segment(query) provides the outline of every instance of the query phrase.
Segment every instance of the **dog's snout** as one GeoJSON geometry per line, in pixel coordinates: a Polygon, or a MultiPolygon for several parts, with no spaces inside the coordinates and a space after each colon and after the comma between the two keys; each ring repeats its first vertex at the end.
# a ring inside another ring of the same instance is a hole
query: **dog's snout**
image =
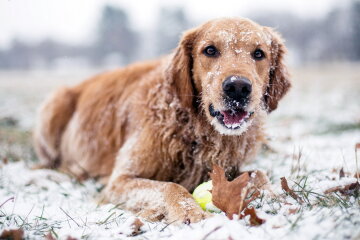
{"type": "Polygon", "coordinates": [[[226,78],[222,85],[224,93],[226,96],[238,102],[243,102],[244,100],[248,99],[252,90],[252,86],[250,80],[244,77],[238,76],[234,76],[234,75],[226,78]]]}

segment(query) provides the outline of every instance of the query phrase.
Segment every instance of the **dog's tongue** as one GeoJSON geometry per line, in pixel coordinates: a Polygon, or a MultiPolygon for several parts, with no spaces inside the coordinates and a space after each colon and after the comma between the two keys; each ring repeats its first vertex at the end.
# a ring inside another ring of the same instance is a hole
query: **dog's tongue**
{"type": "Polygon", "coordinates": [[[229,125],[238,124],[246,117],[247,113],[246,111],[240,111],[234,112],[229,110],[227,111],[222,111],[221,113],[224,117],[223,122],[224,120],[225,125],[229,125]]]}

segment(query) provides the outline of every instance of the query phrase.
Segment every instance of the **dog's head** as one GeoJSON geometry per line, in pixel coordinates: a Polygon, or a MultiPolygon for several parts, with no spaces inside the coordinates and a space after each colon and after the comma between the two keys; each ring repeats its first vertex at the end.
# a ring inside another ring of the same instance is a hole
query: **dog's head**
{"type": "Polygon", "coordinates": [[[200,100],[200,108],[204,112],[209,122],[221,133],[229,135],[239,135],[244,132],[258,114],[265,111],[270,112],[277,108],[278,102],[284,95],[290,86],[286,67],[283,62],[283,57],[286,49],[280,36],[270,28],[261,26],[247,19],[233,18],[229,19],[219,19],[208,22],[201,26],[185,33],[178,47],[166,72],[167,76],[171,81],[183,107],[194,107],[194,97],[198,96],[200,100]]]}

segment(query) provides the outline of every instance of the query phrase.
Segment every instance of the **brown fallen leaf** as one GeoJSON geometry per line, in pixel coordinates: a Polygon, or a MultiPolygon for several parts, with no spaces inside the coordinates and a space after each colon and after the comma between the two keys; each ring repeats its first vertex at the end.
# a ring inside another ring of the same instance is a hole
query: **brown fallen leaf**
{"type": "Polygon", "coordinates": [[[359,182],[355,182],[355,183],[348,184],[346,185],[333,187],[328,189],[325,191],[323,192],[326,194],[334,192],[339,192],[344,195],[348,196],[355,195],[360,192],[360,184],[359,182]]]}
{"type": "Polygon", "coordinates": [[[247,207],[250,202],[251,202],[260,196],[260,191],[257,190],[256,189],[248,199],[244,200],[244,207],[247,207]]]}
{"type": "Polygon", "coordinates": [[[56,239],[51,233],[50,231],[48,234],[44,236],[44,239],[47,240],[56,240],[56,239]]]}
{"type": "MultiPolygon", "coordinates": [[[[248,175],[249,173],[250,178],[249,182],[252,183],[252,190],[267,190],[270,194],[275,195],[273,192],[273,190],[269,179],[265,173],[259,170],[254,170],[256,171],[247,171],[248,175]]],[[[243,173],[247,173],[245,172],[240,172],[243,173]]]]}
{"type": "Polygon", "coordinates": [[[299,208],[289,208],[288,210],[288,214],[290,215],[297,214],[295,213],[299,212],[299,208]]]}
{"type": "Polygon", "coordinates": [[[344,172],[343,167],[342,167],[339,172],[339,177],[340,179],[344,177],[345,177],[345,173],[344,172]]]}
{"type": "Polygon", "coordinates": [[[68,240],[79,240],[76,238],[74,238],[70,236],[69,236],[65,239],[68,240]]]}
{"type": "Polygon", "coordinates": [[[214,164],[212,173],[210,173],[210,178],[211,176],[213,186],[212,191],[212,201],[214,205],[224,212],[225,212],[229,219],[233,219],[233,215],[236,214],[240,215],[240,213],[245,207],[244,201],[247,195],[249,189],[248,185],[250,177],[248,173],[244,173],[232,181],[230,182],[225,178],[225,174],[224,169],[214,164]]]}
{"type": "Polygon", "coordinates": [[[249,215],[250,217],[249,221],[251,226],[258,226],[264,223],[265,221],[265,220],[258,217],[254,208],[246,208],[240,216],[241,219],[249,215]]]}
{"type": "Polygon", "coordinates": [[[298,202],[303,203],[303,201],[293,190],[289,188],[287,181],[285,177],[281,177],[281,185],[282,189],[298,202]]]}
{"type": "Polygon", "coordinates": [[[358,183],[359,181],[360,175],[357,171],[354,175],[354,178],[357,178],[358,183]]]}
{"type": "Polygon", "coordinates": [[[285,226],[283,225],[273,225],[272,228],[275,229],[283,228],[285,226]]]}
{"type": "Polygon", "coordinates": [[[0,239],[6,239],[17,240],[21,240],[23,239],[24,231],[20,228],[18,229],[16,229],[4,230],[0,236],[0,239]]]}
{"type": "Polygon", "coordinates": [[[332,187],[324,191],[325,195],[326,194],[339,191],[341,190],[343,186],[335,186],[337,187],[332,187]]]}
{"type": "Polygon", "coordinates": [[[257,226],[262,224],[266,221],[258,217],[254,208],[248,208],[248,204],[260,196],[260,189],[270,189],[269,181],[266,175],[260,171],[245,172],[231,182],[226,179],[224,169],[214,164],[212,173],[210,175],[213,184],[212,193],[212,200],[214,205],[226,213],[226,214],[229,219],[233,219],[233,215],[237,214],[241,220],[246,216],[250,216],[250,222],[251,226],[257,226]]]}
{"type": "Polygon", "coordinates": [[[356,166],[356,170],[355,177],[357,178],[357,182],[359,182],[360,176],[359,172],[358,159],[358,155],[357,150],[360,149],[360,143],[356,143],[355,146],[355,154],[356,166]]]}

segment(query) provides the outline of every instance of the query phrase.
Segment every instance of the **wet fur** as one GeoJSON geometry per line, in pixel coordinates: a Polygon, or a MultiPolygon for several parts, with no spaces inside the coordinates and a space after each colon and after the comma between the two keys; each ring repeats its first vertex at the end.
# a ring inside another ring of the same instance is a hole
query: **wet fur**
{"type": "Polygon", "coordinates": [[[214,129],[210,122],[205,103],[203,102],[204,94],[201,84],[201,76],[207,73],[194,65],[194,53],[194,44],[202,40],[200,32],[206,30],[210,24],[216,27],[217,21],[231,22],[242,21],[253,23],[248,20],[234,19],[222,19],[208,22],[204,25],[185,33],[174,54],[152,61],[131,65],[125,68],[96,76],[76,86],[57,90],[44,104],[40,111],[34,137],[36,151],[43,164],[48,167],[57,167],[81,179],[92,177],[104,180],[106,187],[103,194],[107,200],[115,204],[122,203],[124,208],[152,220],[164,219],[168,222],[176,221],[181,222],[188,221],[195,222],[207,216],[193,200],[189,192],[200,183],[208,179],[208,173],[215,163],[225,168],[230,178],[235,177],[238,173],[242,164],[254,157],[259,146],[263,140],[263,132],[262,127],[267,113],[275,109],[279,100],[286,92],[290,85],[283,59],[285,48],[279,36],[270,29],[263,27],[263,31],[271,35],[272,56],[269,60],[271,65],[264,85],[252,86],[262,92],[263,97],[252,123],[243,134],[236,136],[223,135],[214,129]]]}

